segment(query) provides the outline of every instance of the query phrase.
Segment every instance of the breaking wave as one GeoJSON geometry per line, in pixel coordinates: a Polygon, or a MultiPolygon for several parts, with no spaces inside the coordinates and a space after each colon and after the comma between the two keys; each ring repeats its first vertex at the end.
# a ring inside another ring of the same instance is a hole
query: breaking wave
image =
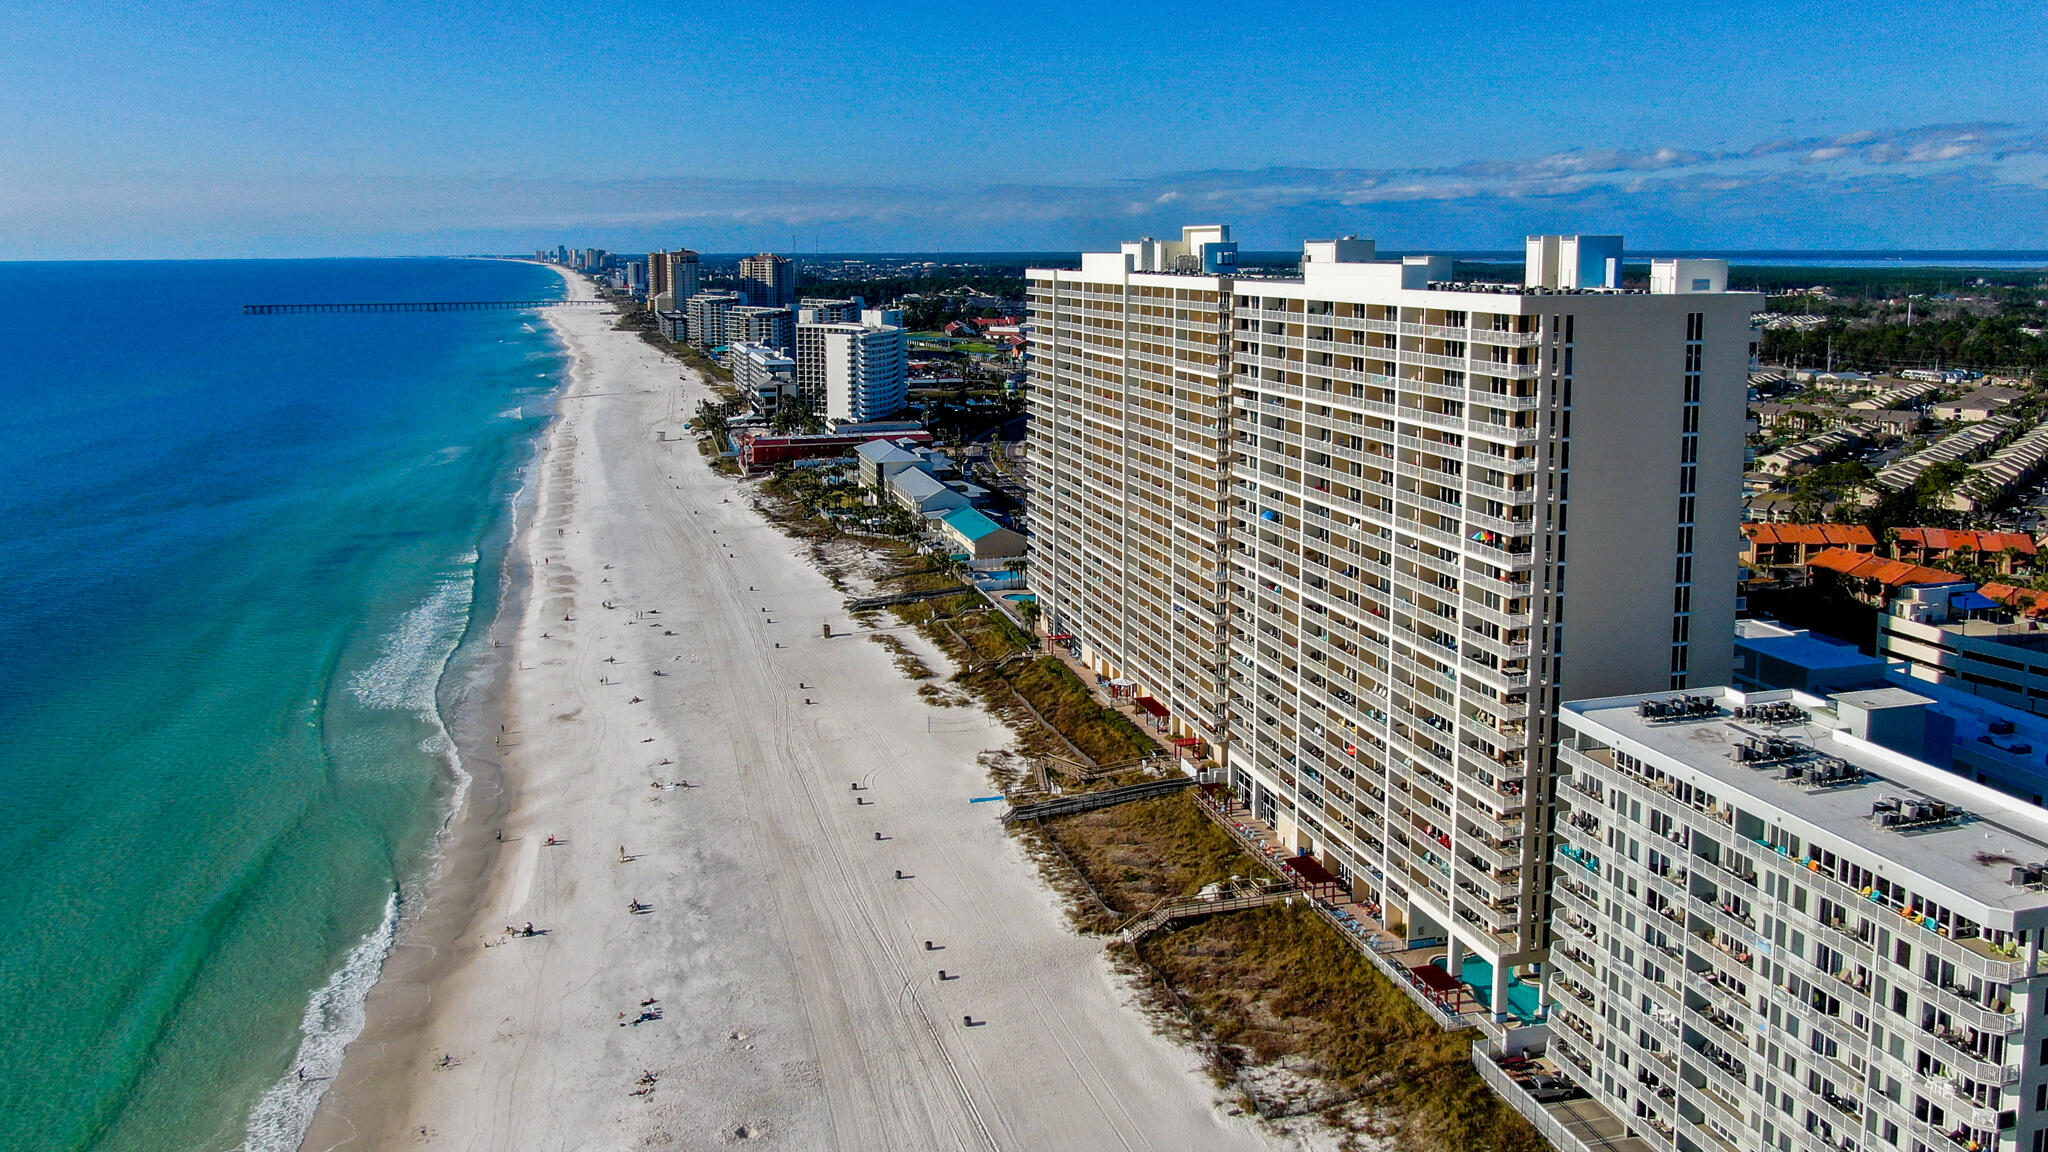
{"type": "Polygon", "coordinates": [[[362,1032],[366,1019],[365,1003],[397,936],[400,900],[395,890],[388,898],[381,922],[352,949],[343,964],[312,997],[302,1018],[294,1069],[271,1087],[252,1109],[240,1152],[291,1152],[298,1148],[327,1089],[339,1069],[347,1046],[362,1032]]]}

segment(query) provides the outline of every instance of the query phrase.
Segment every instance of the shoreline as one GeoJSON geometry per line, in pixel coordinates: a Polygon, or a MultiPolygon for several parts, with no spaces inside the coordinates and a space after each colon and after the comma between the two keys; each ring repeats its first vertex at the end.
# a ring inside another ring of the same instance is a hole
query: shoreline
{"type": "MultiPolygon", "coordinates": [[[[457,960],[453,947],[480,916],[489,882],[496,873],[504,845],[488,833],[517,802],[517,778],[506,767],[499,739],[508,722],[507,694],[518,660],[519,625],[534,589],[529,537],[538,521],[542,474],[560,418],[560,402],[576,384],[577,364],[564,333],[549,321],[550,329],[570,361],[561,382],[550,394],[555,408],[529,457],[519,466],[529,475],[513,494],[504,556],[498,567],[490,618],[463,682],[452,699],[443,700],[446,682],[436,686],[436,701],[461,771],[468,777],[424,861],[418,893],[400,893],[419,909],[408,915],[402,907],[396,937],[363,1004],[365,1027],[347,1046],[338,1072],[319,1102],[298,1147],[344,1147],[359,1130],[345,1101],[351,1092],[372,1096],[378,1107],[403,1106],[410,1092],[390,1054],[416,1045],[435,985],[447,977],[457,960]]],[[[572,299],[578,294],[579,279],[557,267],[572,299]]]]}
{"type": "Polygon", "coordinates": [[[709,469],[679,424],[707,388],[694,372],[612,325],[614,312],[548,316],[573,361],[535,471],[532,508],[505,569],[522,595],[502,605],[491,638],[506,645],[460,750],[476,776],[418,919],[400,939],[366,1005],[368,1018],[301,1147],[702,1147],[737,1143],[781,1148],[1274,1147],[1279,1138],[1226,1113],[1196,1054],[1155,1033],[1094,939],[1078,937],[1021,846],[973,798],[987,791],[980,756],[1010,746],[1011,733],[977,707],[935,713],[853,620],[804,550],[755,511],[743,487],[709,469]]]}

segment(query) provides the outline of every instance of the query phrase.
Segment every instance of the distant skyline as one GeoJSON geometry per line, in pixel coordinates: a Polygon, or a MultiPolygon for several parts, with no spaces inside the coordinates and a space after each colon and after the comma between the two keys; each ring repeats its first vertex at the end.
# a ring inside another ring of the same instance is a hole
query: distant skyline
{"type": "Polygon", "coordinates": [[[1231,223],[1246,249],[1289,249],[1305,236],[1359,233],[1393,249],[1503,249],[1533,231],[1621,231],[1635,248],[2048,248],[2048,24],[2028,5],[1965,3],[1905,8],[1829,3],[1356,5],[1344,10],[1209,3],[1035,6],[1026,14],[905,4],[671,7],[634,0],[573,10],[491,2],[451,11],[376,1],[304,8],[0,3],[0,259],[369,255],[528,250],[559,241],[629,251],[684,244],[706,251],[1077,250],[1207,220],[1231,223]]]}

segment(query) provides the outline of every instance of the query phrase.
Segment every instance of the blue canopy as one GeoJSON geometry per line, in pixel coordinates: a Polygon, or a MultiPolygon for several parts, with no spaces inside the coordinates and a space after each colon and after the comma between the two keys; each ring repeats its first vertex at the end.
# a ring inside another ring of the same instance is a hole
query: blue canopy
{"type": "Polygon", "coordinates": [[[1976,591],[1970,591],[1950,597],[1951,609],[1970,611],[1993,609],[1999,607],[1998,603],[1976,591]]]}

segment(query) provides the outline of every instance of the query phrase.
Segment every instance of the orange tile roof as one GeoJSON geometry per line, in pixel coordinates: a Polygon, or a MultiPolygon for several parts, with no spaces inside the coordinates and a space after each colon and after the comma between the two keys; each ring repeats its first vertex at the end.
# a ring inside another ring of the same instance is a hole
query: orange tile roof
{"type": "Polygon", "coordinates": [[[1744,526],[1744,532],[1758,544],[1792,544],[1875,548],[1878,542],[1868,528],[1860,525],[1814,524],[1750,524],[1744,526]]]}
{"type": "Polygon", "coordinates": [[[1889,589],[1914,584],[1959,582],[1966,579],[1959,575],[1905,562],[1857,553],[1841,548],[1830,548],[1815,556],[1810,563],[1811,567],[1830,570],[1855,579],[1876,581],[1889,589]]]}
{"type": "Polygon", "coordinates": [[[2023,555],[2034,555],[2038,551],[2034,537],[2024,533],[1979,532],[1968,530],[1947,530],[1935,528],[1901,528],[1894,530],[1894,539],[1902,544],[1911,544],[1926,550],[1968,550],[1983,553],[1999,553],[2009,547],[2023,555]]]}
{"type": "Polygon", "coordinates": [[[2048,614],[2048,593],[2031,589],[2021,588],[2001,583],[1989,583],[1980,587],[1979,592],[1990,599],[2003,603],[2032,615],[2048,614]]]}

